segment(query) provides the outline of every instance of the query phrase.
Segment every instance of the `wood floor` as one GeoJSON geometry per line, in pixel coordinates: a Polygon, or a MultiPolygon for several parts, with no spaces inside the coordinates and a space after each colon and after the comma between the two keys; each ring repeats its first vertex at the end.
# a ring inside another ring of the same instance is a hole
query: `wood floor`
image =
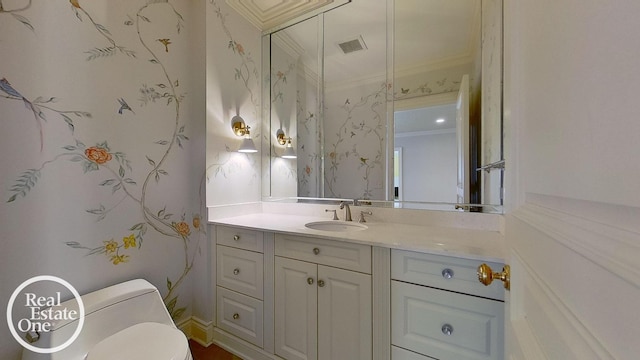
{"type": "Polygon", "coordinates": [[[189,344],[191,351],[194,360],[243,360],[236,356],[213,344],[206,348],[196,342],[192,340],[189,340],[189,344]]]}

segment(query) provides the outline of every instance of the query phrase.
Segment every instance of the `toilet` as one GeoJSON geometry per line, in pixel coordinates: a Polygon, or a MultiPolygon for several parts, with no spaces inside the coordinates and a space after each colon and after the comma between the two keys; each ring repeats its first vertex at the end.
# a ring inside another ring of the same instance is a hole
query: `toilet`
{"type": "MultiPolygon", "coordinates": [[[[50,354],[41,354],[25,349],[22,355],[22,360],[105,360],[109,359],[128,360],[152,359],[157,360],[192,360],[186,336],[174,324],[157,289],[146,280],[136,279],[108,287],[82,296],[85,309],[85,321],[81,332],[74,342],[63,350],[50,354]]],[[[42,334],[32,345],[41,348],[52,348],[61,344],[68,340],[76,330],[78,320],[63,320],[54,325],[52,331],[42,334]]],[[[77,308],[75,299],[61,303],[60,307],[77,308]]]]}

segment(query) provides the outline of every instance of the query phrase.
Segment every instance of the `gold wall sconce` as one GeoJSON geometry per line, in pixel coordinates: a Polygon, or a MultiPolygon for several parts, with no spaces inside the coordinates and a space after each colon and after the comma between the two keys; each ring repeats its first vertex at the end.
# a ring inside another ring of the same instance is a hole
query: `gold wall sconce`
{"type": "Polygon", "coordinates": [[[287,159],[293,159],[297,158],[295,151],[292,146],[291,137],[285,137],[285,135],[283,131],[282,130],[278,130],[276,135],[277,141],[280,145],[286,145],[282,156],[280,157],[287,159]]]}
{"type": "Polygon", "coordinates": [[[243,138],[240,146],[237,152],[248,153],[255,153],[258,151],[251,137],[250,132],[250,126],[246,125],[243,119],[239,115],[235,115],[231,121],[232,129],[235,135],[243,138]]]}

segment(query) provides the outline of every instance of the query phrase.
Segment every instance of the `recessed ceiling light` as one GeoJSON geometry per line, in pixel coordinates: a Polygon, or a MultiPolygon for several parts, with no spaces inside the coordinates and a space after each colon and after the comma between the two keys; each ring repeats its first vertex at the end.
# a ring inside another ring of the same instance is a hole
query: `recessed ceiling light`
{"type": "Polygon", "coordinates": [[[441,123],[445,122],[445,119],[441,118],[440,118],[436,120],[436,123],[441,123]]]}

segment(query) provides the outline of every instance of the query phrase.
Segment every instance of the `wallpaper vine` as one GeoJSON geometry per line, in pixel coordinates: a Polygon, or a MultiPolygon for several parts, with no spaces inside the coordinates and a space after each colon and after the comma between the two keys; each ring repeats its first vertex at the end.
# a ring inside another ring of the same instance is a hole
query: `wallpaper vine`
{"type": "Polygon", "coordinates": [[[384,161],[386,141],[386,95],[388,88],[386,82],[364,88],[352,88],[342,93],[327,94],[327,108],[325,112],[326,118],[336,119],[330,122],[325,121],[325,171],[324,176],[325,196],[341,198],[374,199],[384,198],[384,182],[385,176],[384,161]],[[359,92],[366,93],[358,97],[359,92]]]}
{"type": "MultiPolygon", "coordinates": [[[[230,10],[224,2],[209,0],[208,5],[211,10],[207,15],[208,33],[218,33],[222,32],[223,36],[217,36],[213,39],[211,49],[216,49],[207,54],[207,63],[210,70],[213,66],[213,61],[225,64],[225,68],[230,67],[231,72],[208,71],[215,76],[208,79],[207,101],[215,100],[216,108],[207,114],[207,132],[212,135],[207,143],[207,166],[206,173],[207,205],[211,206],[260,199],[260,159],[258,154],[241,154],[236,152],[240,139],[230,132],[230,119],[235,115],[240,115],[250,127],[251,136],[255,143],[260,141],[261,135],[260,93],[261,85],[260,65],[256,61],[251,50],[257,47],[252,43],[247,45],[243,39],[247,39],[246,32],[240,33],[237,29],[242,27],[235,18],[230,19],[230,10]],[[245,191],[229,192],[229,184],[233,186],[244,187],[245,191]],[[225,43],[226,52],[219,51],[225,43]],[[224,88],[220,84],[227,84],[224,88]]],[[[260,37],[257,31],[251,34],[250,40],[259,41],[260,37]]]]}
{"type": "MultiPolygon", "coordinates": [[[[81,0],[71,0],[66,4],[59,2],[52,6],[68,6],[76,21],[65,25],[83,33],[90,27],[97,37],[87,34],[86,38],[99,39],[92,43],[73,43],[67,46],[69,57],[83,56],[94,72],[113,72],[122,62],[115,66],[108,64],[120,56],[129,59],[127,65],[146,69],[132,79],[123,79],[118,71],[111,74],[115,81],[111,85],[130,95],[135,81],[139,81],[137,105],[128,94],[112,100],[106,99],[91,103],[80,109],[69,109],[55,104],[72,102],[63,92],[77,79],[65,79],[69,84],[61,84],[60,94],[31,98],[22,95],[21,84],[31,81],[26,72],[0,74],[0,100],[21,102],[25,105],[24,114],[9,112],[2,122],[20,121],[29,116],[35,120],[35,128],[38,132],[40,157],[44,159],[35,164],[24,164],[25,170],[15,176],[5,195],[6,203],[15,204],[30,196],[47,178],[46,173],[55,167],[68,168],[64,163],[77,164],[85,178],[73,174],[63,185],[70,187],[99,178],[96,187],[110,189],[108,194],[96,189],[89,198],[100,200],[85,208],[86,213],[93,215],[98,223],[114,216],[119,219],[125,205],[138,207],[137,214],[129,214],[129,224],[116,220],[110,222],[111,236],[99,239],[84,236],[80,239],[70,239],[62,245],[83,256],[95,257],[118,268],[139,260],[138,253],[165,243],[177,243],[182,249],[182,256],[172,256],[172,261],[184,263],[181,272],[167,274],[163,299],[172,317],[177,320],[185,313],[188,301],[182,302],[178,299],[182,283],[186,280],[199,253],[200,241],[205,232],[198,203],[189,203],[190,195],[185,195],[182,204],[168,203],[163,193],[176,182],[168,180],[173,176],[179,182],[185,182],[185,173],[170,174],[169,168],[180,169],[178,152],[183,151],[190,141],[188,131],[189,121],[184,120],[182,106],[189,91],[181,86],[184,69],[174,63],[173,44],[184,42],[185,19],[172,0],[151,0],[126,3],[127,8],[137,7],[125,17],[102,25],[107,18],[103,12],[96,14],[100,7],[117,6],[110,4],[86,4],[81,0]],[[117,132],[127,133],[140,130],[139,142],[132,149],[136,156],[111,144],[117,132]],[[96,123],[110,121],[119,128],[113,133],[105,133],[103,139],[96,142],[89,141],[100,135],[92,130],[96,123]],[[167,131],[149,144],[144,143],[150,134],[160,134],[150,128],[141,128],[137,121],[146,120],[153,116],[154,126],[167,131]],[[70,137],[48,136],[47,129],[56,133],[59,126],[66,127],[70,137]],[[124,125],[110,119],[126,116],[129,122],[124,125]],[[103,108],[112,108],[112,114],[104,113],[103,108]],[[138,160],[143,154],[146,161],[142,163],[138,160]],[[57,120],[46,127],[42,123],[57,120]]],[[[9,14],[37,35],[41,31],[65,33],[61,27],[32,21],[24,11],[44,4],[27,1],[20,9],[6,9],[0,0],[0,15],[9,14]]],[[[23,42],[29,42],[34,38],[22,33],[23,42]]],[[[109,86],[96,82],[94,87],[109,86]]],[[[178,53],[176,58],[185,58],[178,53]]]]}

